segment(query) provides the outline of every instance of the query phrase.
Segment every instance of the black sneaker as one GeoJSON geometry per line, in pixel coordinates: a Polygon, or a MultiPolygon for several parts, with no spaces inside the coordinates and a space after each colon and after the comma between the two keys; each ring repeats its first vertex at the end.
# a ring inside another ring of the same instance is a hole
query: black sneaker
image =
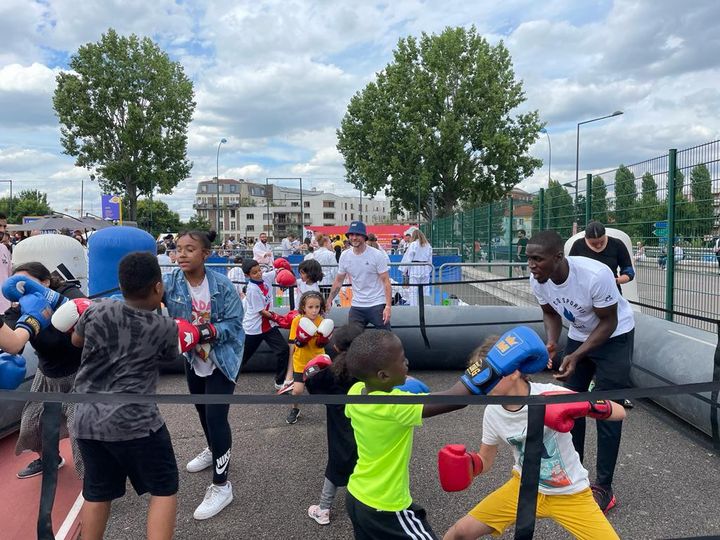
{"type": "Polygon", "coordinates": [[[296,423],[300,414],[300,409],[298,408],[292,408],[287,417],[286,416],[286,421],[288,424],[292,424],[296,423]]]}
{"type": "Polygon", "coordinates": [[[621,403],[622,406],[626,409],[633,409],[634,407],[634,405],[632,401],[628,399],[623,399],[621,403]]]}
{"type": "Polygon", "coordinates": [[[607,514],[609,510],[616,506],[616,499],[611,489],[596,485],[590,485],[593,497],[604,514],[607,514]]]}
{"type": "MultiPolygon", "coordinates": [[[[22,470],[17,473],[17,478],[22,479],[30,478],[38,475],[43,473],[43,468],[42,459],[38,458],[30,463],[22,470]]],[[[58,469],[64,466],[65,462],[64,458],[61,455],[60,459],[60,463],[58,465],[58,469]]]]}

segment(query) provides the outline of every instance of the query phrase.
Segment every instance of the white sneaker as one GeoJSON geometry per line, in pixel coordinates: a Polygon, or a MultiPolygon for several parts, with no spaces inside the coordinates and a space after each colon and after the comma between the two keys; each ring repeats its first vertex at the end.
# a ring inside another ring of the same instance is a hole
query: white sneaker
{"type": "Polygon", "coordinates": [[[316,521],[319,525],[328,525],[330,522],[330,510],[328,509],[323,510],[317,505],[313,505],[308,508],[308,516],[316,521]]]}
{"type": "Polygon", "coordinates": [[[229,481],[223,486],[212,484],[208,487],[202,503],[198,506],[193,515],[194,519],[199,520],[203,520],[208,519],[216,515],[223,509],[233,501],[233,495],[231,483],[229,481]]]}
{"type": "Polygon", "coordinates": [[[187,471],[192,473],[199,472],[213,465],[213,460],[212,453],[207,447],[202,451],[197,456],[187,463],[186,468],[187,471]]]}

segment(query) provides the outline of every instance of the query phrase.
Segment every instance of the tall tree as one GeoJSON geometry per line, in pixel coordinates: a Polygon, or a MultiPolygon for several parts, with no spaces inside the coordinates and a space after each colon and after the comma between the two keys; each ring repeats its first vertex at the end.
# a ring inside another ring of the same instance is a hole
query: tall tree
{"type": "Polygon", "coordinates": [[[188,177],[192,164],[186,159],[187,129],[195,107],[192,82],[186,76],[181,65],[172,61],[150,38],[122,37],[111,28],[97,43],[89,43],[80,47],[68,64],[72,70],[58,75],[53,104],[61,125],[61,141],[65,153],[76,158],[75,165],[96,170],[101,188],[106,192],[122,194],[127,201],[127,218],[137,220],[137,198],[154,192],[169,193],[182,180],[188,177]]]}
{"type": "Polygon", "coordinates": [[[212,227],[208,220],[203,216],[197,214],[192,215],[186,224],[185,222],[182,227],[188,230],[194,230],[209,231],[212,227]]]}
{"type": "Polygon", "coordinates": [[[677,236],[682,237],[690,237],[694,235],[695,226],[695,222],[698,216],[697,210],[693,201],[689,200],[685,193],[684,178],[684,174],[678,169],[675,174],[675,231],[677,236]]]}
{"type": "Polygon", "coordinates": [[[502,42],[493,47],[473,28],[448,28],[439,35],[422,34],[419,40],[412,37],[400,39],[394,54],[394,60],[370,83],[352,98],[338,132],[338,150],[344,157],[348,181],[367,194],[383,190],[396,207],[414,214],[419,209],[426,218],[430,213],[430,190],[435,189],[438,216],[452,215],[460,200],[472,206],[499,199],[540,165],[542,161],[528,155],[529,146],[537,139],[541,127],[537,111],[515,113],[525,100],[521,81],[516,81],[509,52],[502,42]]]}
{"type": "Polygon", "coordinates": [[[157,238],[159,234],[167,232],[177,232],[182,228],[179,214],[170,210],[168,206],[164,201],[145,199],[140,199],[137,203],[137,220],[138,227],[148,231],[152,236],[157,238]]]}
{"type": "Polygon", "coordinates": [[[24,216],[41,216],[53,213],[53,210],[47,202],[47,194],[36,190],[22,190],[18,196],[13,196],[12,200],[8,197],[4,197],[0,199],[0,212],[4,213],[8,218],[8,223],[21,223],[24,216]]]}
{"type": "Polygon", "coordinates": [[[614,188],[615,194],[615,208],[614,210],[616,226],[622,229],[631,236],[633,235],[633,212],[637,196],[636,180],[634,175],[625,165],[620,165],[615,174],[615,184],[614,188]]]}
{"type": "Polygon", "coordinates": [[[592,212],[591,219],[606,223],[608,222],[608,212],[607,189],[604,181],[601,176],[594,176],[592,182],[592,197],[591,204],[592,212]]]}
{"type": "Polygon", "coordinates": [[[549,182],[549,187],[546,192],[546,199],[548,218],[546,229],[554,230],[564,238],[570,237],[572,230],[572,225],[575,217],[574,212],[573,198],[563,186],[558,182],[553,180],[549,182]]]}
{"type": "Polygon", "coordinates": [[[657,221],[661,221],[665,220],[667,211],[666,206],[658,199],[658,186],[651,172],[646,172],[641,179],[641,191],[640,196],[635,207],[635,221],[637,225],[636,235],[647,244],[652,245],[657,245],[657,237],[653,236],[654,224],[657,221]]]}
{"type": "Polygon", "coordinates": [[[693,168],[690,177],[692,199],[697,213],[697,218],[695,222],[695,237],[701,237],[712,234],[712,230],[714,221],[713,208],[714,197],[712,191],[712,183],[709,171],[703,163],[693,168]]]}

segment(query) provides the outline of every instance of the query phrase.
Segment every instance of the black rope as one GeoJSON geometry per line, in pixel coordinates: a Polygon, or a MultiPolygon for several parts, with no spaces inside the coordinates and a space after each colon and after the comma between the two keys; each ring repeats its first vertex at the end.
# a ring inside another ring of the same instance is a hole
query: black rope
{"type": "Polygon", "coordinates": [[[61,403],[55,402],[45,402],[43,406],[43,411],[41,415],[42,445],[42,479],[37,527],[37,534],[38,540],[55,540],[52,523],[52,511],[57,487],[58,465],[60,459],[59,450],[61,411],[61,403]]]}
{"type": "MultiPolygon", "coordinates": [[[[711,392],[711,401],[710,420],[713,444],[716,450],[720,450],[720,430],[718,426],[718,397],[719,391],[716,389],[711,392]]],[[[713,382],[720,381],[720,323],[718,323],[717,328],[718,342],[715,349],[713,364],[713,382]]]]}
{"type": "Polygon", "coordinates": [[[524,452],[516,518],[515,540],[529,540],[533,539],[536,518],[538,485],[540,476],[541,460],[544,448],[543,434],[544,428],[545,404],[528,406],[528,425],[524,452]]]}
{"type": "Polygon", "coordinates": [[[421,334],[423,338],[425,346],[428,350],[431,348],[427,334],[426,328],[425,313],[425,306],[424,297],[423,284],[418,284],[418,301],[419,319],[419,323],[421,334]]]}

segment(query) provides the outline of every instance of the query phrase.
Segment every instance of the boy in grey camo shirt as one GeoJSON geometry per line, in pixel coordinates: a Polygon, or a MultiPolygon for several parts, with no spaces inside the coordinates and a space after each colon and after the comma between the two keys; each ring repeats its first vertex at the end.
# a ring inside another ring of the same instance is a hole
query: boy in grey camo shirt
{"type": "MultiPolygon", "coordinates": [[[[83,492],[82,528],[84,540],[101,540],[104,534],[112,500],[124,496],[127,478],[139,495],[149,492],[151,496],[147,524],[148,538],[171,539],[174,532],[178,485],[178,469],[169,433],[155,403],[99,403],[77,404],[73,428],[85,465],[83,492]]],[[[156,257],[151,253],[135,252],[124,257],[119,263],[119,279],[125,302],[105,299],[92,303],[79,318],[72,336],[73,344],[83,347],[81,364],[76,376],[74,390],[78,393],[124,393],[153,394],[156,390],[159,362],[178,356],[178,328],[174,320],[154,313],[160,305],[163,294],[161,273],[156,257]]]]}

